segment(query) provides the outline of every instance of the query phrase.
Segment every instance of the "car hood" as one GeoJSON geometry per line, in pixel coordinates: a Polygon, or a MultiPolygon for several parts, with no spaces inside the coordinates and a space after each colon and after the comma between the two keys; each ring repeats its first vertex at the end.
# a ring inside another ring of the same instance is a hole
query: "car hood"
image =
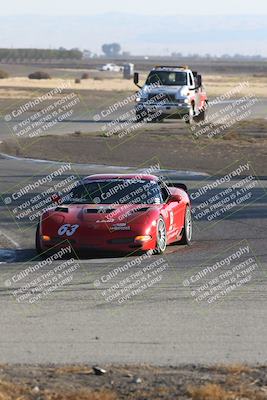
{"type": "Polygon", "coordinates": [[[161,209],[162,205],[154,205],[140,204],[136,205],[132,204],[112,205],[74,205],[63,204],[49,211],[49,215],[50,219],[53,215],[56,219],[64,220],[64,223],[79,223],[86,222],[99,223],[104,222],[113,224],[123,222],[129,223],[137,218],[150,215],[148,214],[154,212],[158,213],[161,209]]]}

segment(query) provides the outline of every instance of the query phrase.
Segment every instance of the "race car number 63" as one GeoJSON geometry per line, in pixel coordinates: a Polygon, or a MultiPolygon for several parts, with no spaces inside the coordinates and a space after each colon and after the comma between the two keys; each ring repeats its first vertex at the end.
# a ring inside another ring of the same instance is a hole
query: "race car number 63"
{"type": "Polygon", "coordinates": [[[76,232],[79,227],[79,225],[78,225],[65,224],[61,226],[58,231],[58,235],[62,236],[66,234],[67,236],[71,236],[76,232]]]}

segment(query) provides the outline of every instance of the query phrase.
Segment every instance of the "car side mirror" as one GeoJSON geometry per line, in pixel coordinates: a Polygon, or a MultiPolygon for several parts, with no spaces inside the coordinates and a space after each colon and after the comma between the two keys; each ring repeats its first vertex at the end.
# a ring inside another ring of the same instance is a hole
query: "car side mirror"
{"type": "Polygon", "coordinates": [[[51,198],[52,202],[56,204],[60,204],[61,200],[61,195],[60,197],[59,193],[56,193],[52,195],[51,198]]]}
{"type": "Polygon", "coordinates": [[[177,203],[181,202],[182,199],[180,195],[171,195],[168,200],[168,203],[179,202],[177,203]]]}
{"type": "Polygon", "coordinates": [[[202,76],[198,74],[197,77],[197,84],[198,88],[202,87],[202,76]]]}
{"type": "Polygon", "coordinates": [[[134,81],[135,85],[139,88],[143,88],[139,85],[139,73],[138,72],[134,72],[134,81]]]}

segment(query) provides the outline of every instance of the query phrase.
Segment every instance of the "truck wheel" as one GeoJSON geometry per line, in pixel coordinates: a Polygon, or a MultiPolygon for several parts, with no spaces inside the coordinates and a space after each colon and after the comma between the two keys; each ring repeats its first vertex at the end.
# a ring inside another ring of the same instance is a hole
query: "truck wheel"
{"type": "Polygon", "coordinates": [[[205,110],[203,110],[199,113],[198,120],[199,121],[205,121],[206,117],[206,114],[205,110]]]}
{"type": "Polygon", "coordinates": [[[205,121],[206,117],[206,112],[208,104],[208,100],[206,100],[205,103],[204,107],[201,109],[198,115],[198,121],[200,122],[205,121]]]}
{"type": "Polygon", "coordinates": [[[164,122],[164,116],[161,115],[155,119],[155,122],[162,123],[160,122],[164,122]]]}
{"type": "Polygon", "coordinates": [[[194,111],[192,105],[191,107],[188,114],[186,114],[185,119],[186,124],[192,125],[191,124],[193,123],[194,119],[194,111]]]}
{"type": "Polygon", "coordinates": [[[148,114],[147,110],[143,109],[136,111],[136,118],[137,122],[141,122],[147,119],[148,118],[148,114]]]}
{"type": "Polygon", "coordinates": [[[136,122],[140,122],[144,121],[144,117],[139,113],[136,113],[136,122]]]}
{"type": "Polygon", "coordinates": [[[157,122],[156,118],[154,118],[150,115],[148,113],[148,117],[146,118],[146,122],[149,123],[156,123],[157,122]]]}

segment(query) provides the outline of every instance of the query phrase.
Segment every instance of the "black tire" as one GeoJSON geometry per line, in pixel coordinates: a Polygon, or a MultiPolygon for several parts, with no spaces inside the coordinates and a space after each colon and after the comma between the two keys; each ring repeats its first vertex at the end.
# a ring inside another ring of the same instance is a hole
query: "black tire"
{"type": "Polygon", "coordinates": [[[186,124],[191,125],[194,121],[194,110],[192,106],[191,107],[188,114],[186,114],[185,119],[186,124]]]}
{"type": "Polygon", "coordinates": [[[155,122],[159,123],[163,123],[164,121],[164,116],[160,116],[156,118],[155,121],[155,122]]]}
{"type": "Polygon", "coordinates": [[[184,223],[183,234],[181,239],[179,242],[179,244],[184,245],[189,245],[191,244],[192,236],[192,219],[191,210],[189,206],[186,207],[185,215],[185,219],[184,223]]]}
{"type": "Polygon", "coordinates": [[[143,122],[145,119],[145,117],[140,114],[142,113],[136,113],[136,122],[143,122]]]}
{"type": "Polygon", "coordinates": [[[148,117],[149,115],[146,109],[139,106],[137,106],[136,111],[136,121],[139,122],[145,121],[148,117]]]}
{"type": "Polygon", "coordinates": [[[199,113],[198,118],[199,123],[200,121],[205,121],[206,117],[206,113],[205,110],[203,110],[199,113]]]}
{"type": "Polygon", "coordinates": [[[156,254],[162,254],[165,252],[167,245],[167,232],[165,223],[163,218],[161,217],[160,216],[157,225],[157,241],[156,248],[155,250],[156,254]]]}
{"type": "Polygon", "coordinates": [[[40,242],[40,225],[38,224],[37,226],[35,240],[35,246],[37,254],[40,255],[42,252],[42,250],[40,242]]]}

